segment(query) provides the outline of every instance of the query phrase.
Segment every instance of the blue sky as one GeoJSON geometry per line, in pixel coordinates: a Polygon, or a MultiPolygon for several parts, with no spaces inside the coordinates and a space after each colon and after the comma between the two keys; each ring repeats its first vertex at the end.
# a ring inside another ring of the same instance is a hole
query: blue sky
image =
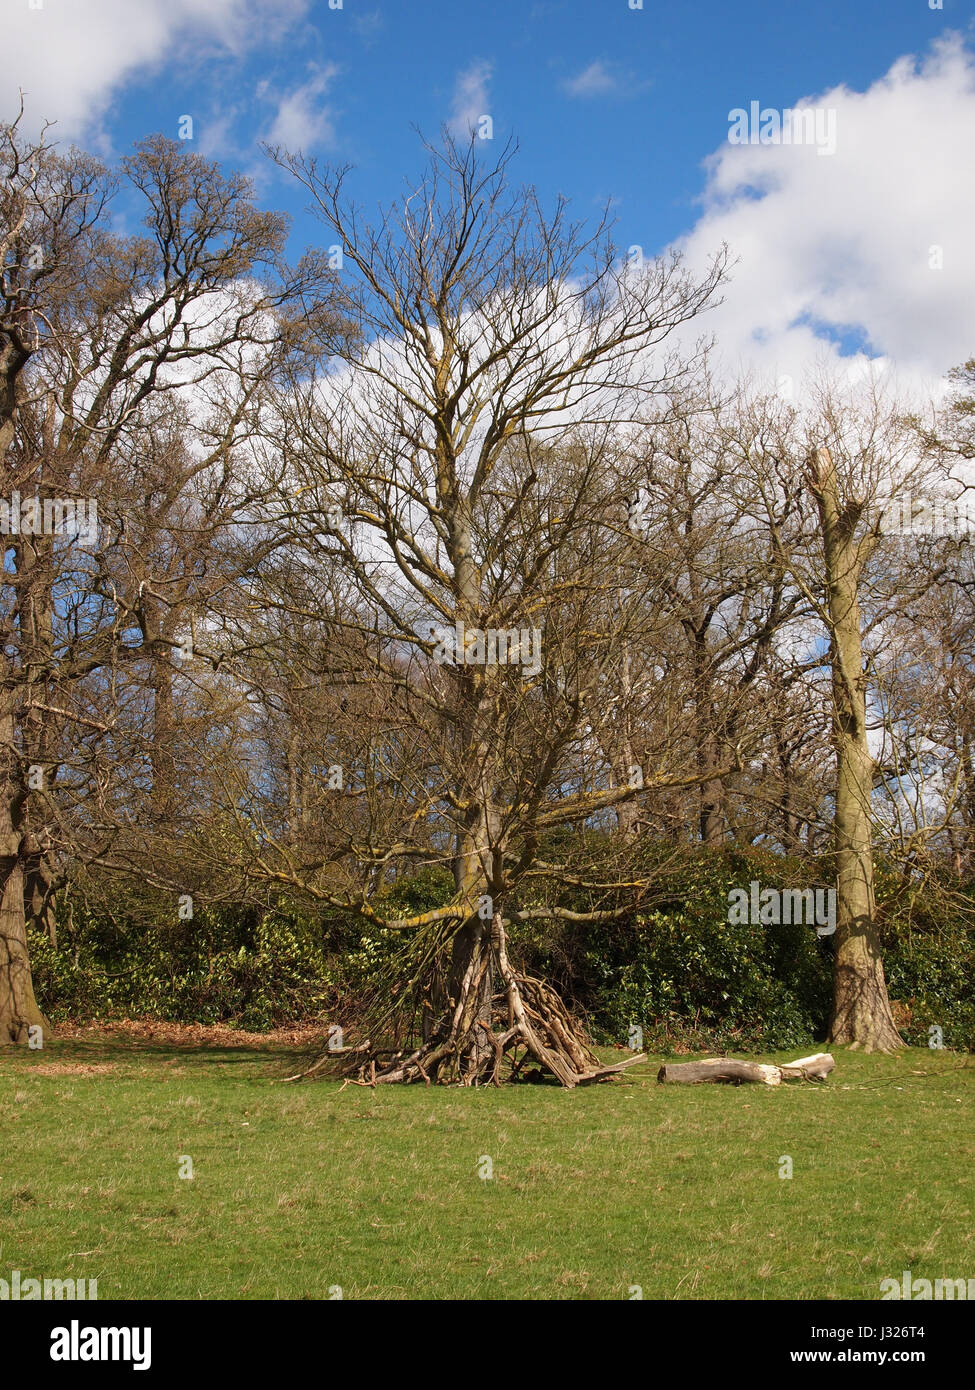
{"type": "MultiPolygon", "coordinates": [[[[765,106],[784,107],[841,82],[862,91],[904,53],[922,53],[944,29],[965,27],[972,8],[947,0],[943,11],[931,11],[925,0],[823,0],[815,5],[646,2],[643,11],[629,10],[626,0],[493,0],[489,3],[434,0],[345,0],[340,11],[319,0],[277,39],[237,56],[205,49],[191,63],[181,54],[119,92],[104,123],[117,150],[156,128],[175,135],[180,114],[194,114],[197,143],[205,150],[255,165],[254,145],[273,123],[275,104],[310,83],[309,110],[324,112],[324,127],[308,122],[307,145],[317,154],[357,165],[356,194],[369,205],[394,194],[421,160],[413,124],[430,136],[450,117],[462,75],[482,72],[497,142],[514,133],[522,151],[516,168],[545,194],[566,193],[580,215],[590,216],[612,197],[622,244],[640,243],[657,250],[689,228],[696,216],[703,183],[702,162],[727,135],[729,110],[757,99],[765,106]]],[[[283,181],[267,194],[275,205],[289,204],[301,224],[301,203],[283,181]]]]}
{"type": "Polygon", "coordinates": [[[679,240],[699,260],[725,238],[742,262],[722,332],[732,354],[756,350],[762,370],[802,372],[820,345],[894,362],[930,381],[975,347],[967,327],[975,318],[975,192],[968,191],[975,126],[975,26],[972,5],[950,0],[933,10],[927,0],[820,0],[816,5],[648,0],[636,11],[629,0],[451,0],[344,0],[340,10],[321,0],[44,0],[40,11],[10,0],[0,95],[11,112],[19,85],[28,91],[28,117],[57,119],[59,132],[113,159],[154,130],[176,136],[181,115],[193,116],[193,147],[253,174],[262,203],[294,214],[294,249],[320,237],[298,190],[260,154],[259,140],[270,137],[357,169],[350,186],[367,209],[396,196],[423,160],[413,125],[435,139],[442,123],[489,113],[497,146],[513,133],[521,147],[514,174],[549,196],[567,194],[576,216],[589,217],[612,198],[620,247],[638,244],[650,255],[679,240]],[[764,109],[793,107],[804,98],[839,109],[836,158],[817,160],[815,150],[730,147],[728,112],[757,100],[764,109]],[[931,273],[932,246],[944,247],[943,265],[931,273]]]}

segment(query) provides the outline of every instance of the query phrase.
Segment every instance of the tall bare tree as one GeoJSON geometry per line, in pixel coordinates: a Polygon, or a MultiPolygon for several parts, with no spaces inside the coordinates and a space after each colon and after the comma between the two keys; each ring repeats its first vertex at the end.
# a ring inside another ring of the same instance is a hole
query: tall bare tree
{"type": "Polygon", "coordinates": [[[44,912],[78,846],[80,826],[97,826],[105,809],[88,734],[111,738],[111,722],[89,707],[102,674],[147,661],[158,735],[154,756],[157,804],[169,798],[163,765],[170,705],[165,669],[175,644],[175,614],[198,580],[214,518],[206,514],[205,487],[189,500],[190,486],[206,474],[226,522],[232,509],[225,496],[232,457],[252,431],[261,393],[285,361],[307,355],[323,308],[308,310],[306,292],[324,307],[330,272],[320,256],[289,272],[282,259],[285,220],[255,208],[248,182],[160,137],[146,141],[122,166],[121,177],[146,200],[146,237],[114,237],[106,219],[113,180],[82,155],[63,159],[43,145],[26,147],[15,124],[4,132],[5,243],[0,358],[5,481],[35,509],[31,521],[5,537],[8,560],[4,577],[5,664],[0,707],[0,834],[4,888],[0,912],[0,1041],[23,1041],[40,1018],[30,979],[25,920],[44,912]],[[163,421],[183,421],[190,398],[194,401],[193,440],[181,456],[163,421]],[[87,526],[66,529],[52,522],[68,501],[83,503],[87,526]]]}
{"type": "MultiPolygon", "coordinates": [[[[302,867],[275,857],[273,873],[410,937],[386,1006],[423,991],[434,1016],[420,1045],[383,1056],[379,1037],[365,1044],[354,1065],[375,1067],[377,1080],[499,1078],[504,1057],[530,1054],[567,1086],[605,1074],[554,990],[521,974],[509,956],[508,923],[566,911],[532,898],[532,882],[570,868],[545,862],[539,848],[548,833],[640,797],[643,787],[697,781],[683,767],[647,769],[645,780],[588,782],[580,752],[634,622],[634,604],[606,604],[624,557],[619,534],[625,507],[610,466],[620,428],[659,405],[690,364],[658,355],[667,334],[708,306],[722,275],[721,257],[698,282],[672,257],[636,275],[623,271],[602,226],[590,233],[569,221],[564,203],[546,217],[533,191],[507,186],[511,150],[484,164],[476,138],[463,148],[446,137],[420,183],[373,229],[344,198],[345,173],[276,151],[277,160],[301,181],[344,256],[345,307],[359,330],[361,349],[334,342],[335,367],[325,382],[295,383],[287,421],[296,490],[304,502],[282,518],[309,554],[341,575],[347,590],[330,619],[358,632],[369,662],[365,673],[347,672],[349,686],[371,680],[394,717],[415,720],[415,772],[396,770],[413,794],[400,802],[395,825],[370,822],[348,851],[361,870],[359,894],[336,893],[322,862],[302,867]],[[452,865],[455,893],[445,908],[395,921],[376,912],[370,867],[415,859],[432,834],[437,854],[452,865]]],[[[638,901],[641,884],[592,884],[604,899],[593,916],[619,913],[621,893],[638,901]]]]}
{"type": "MultiPolygon", "coordinates": [[[[829,1041],[867,1050],[894,1050],[902,1045],[891,1012],[883,966],[875,893],[874,858],[875,830],[874,789],[882,779],[870,742],[870,678],[868,635],[897,609],[906,579],[884,534],[884,513],[891,496],[929,485],[935,472],[931,458],[917,447],[903,412],[887,393],[876,390],[861,396],[832,388],[819,391],[814,408],[788,440],[788,430],[777,459],[772,448],[765,455],[771,474],[788,486],[798,477],[810,501],[815,545],[794,551],[792,571],[806,593],[827,636],[825,658],[829,668],[835,780],[833,791],[833,829],[837,879],[837,916],[834,943],[834,998],[829,1041]]],[[[921,577],[921,588],[932,582],[929,575],[921,577]]]]}

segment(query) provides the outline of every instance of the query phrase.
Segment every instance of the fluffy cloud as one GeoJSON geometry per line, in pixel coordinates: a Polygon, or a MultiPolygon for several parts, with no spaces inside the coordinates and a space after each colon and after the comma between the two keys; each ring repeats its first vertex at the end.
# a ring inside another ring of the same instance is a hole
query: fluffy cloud
{"type": "Polygon", "coordinates": [[[490,114],[488,84],[492,74],[491,64],[481,62],[473,65],[459,74],[455,84],[448,124],[452,134],[465,139],[477,125],[479,118],[485,114],[490,114]]]}
{"type": "Polygon", "coordinates": [[[595,60],[574,77],[566,80],[562,85],[564,90],[571,96],[577,98],[587,98],[619,94],[622,86],[621,81],[602,60],[595,60]]]}
{"type": "MultiPolygon", "coordinates": [[[[280,98],[276,115],[264,138],[272,145],[281,144],[286,150],[311,152],[313,148],[331,144],[334,139],[334,129],[329,109],[322,100],[338,70],[334,64],[321,65],[312,65],[311,75],[306,81],[287,92],[280,98]]],[[[259,88],[259,95],[265,94],[259,88]]]]}
{"type": "MultiPolygon", "coordinates": [[[[748,364],[767,377],[791,376],[796,381],[824,358],[857,372],[878,357],[906,385],[933,388],[947,367],[975,353],[975,182],[966,174],[975,144],[975,60],[956,37],[937,43],[923,60],[905,56],[862,94],[840,85],[800,104],[835,110],[836,151],[826,156],[804,144],[724,144],[709,160],[704,212],[682,244],[691,264],[698,266],[724,241],[737,259],[724,305],[706,317],[729,367],[748,364]]],[[[748,109],[750,94],[742,94],[741,107],[748,109]]]]}
{"type": "Polygon", "coordinates": [[[5,6],[0,91],[3,119],[10,119],[18,107],[18,87],[27,93],[27,123],[33,131],[44,121],[56,121],[58,135],[90,141],[114,94],[138,73],[184,57],[195,61],[208,52],[236,55],[283,32],[307,10],[307,0],[73,0],[31,10],[25,1],[5,6]]]}

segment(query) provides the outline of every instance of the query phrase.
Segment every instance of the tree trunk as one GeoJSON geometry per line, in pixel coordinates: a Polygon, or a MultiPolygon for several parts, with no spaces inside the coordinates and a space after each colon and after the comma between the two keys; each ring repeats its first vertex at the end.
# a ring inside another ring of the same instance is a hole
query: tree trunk
{"type": "MultiPolygon", "coordinates": [[[[23,873],[23,902],[27,922],[45,931],[52,944],[56,945],[56,916],[54,895],[58,882],[58,864],[52,851],[47,823],[50,813],[49,802],[56,773],[56,732],[49,706],[58,704],[52,679],[55,666],[54,614],[55,562],[53,537],[44,535],[24,536],[16,550],[18,569],[22,580],[17,599],[17,623],[20,636],[21,675],[25,708],[20,722],[25,761],[39,770],[44,781],[40,787],[32,787],[26,803],[19,857],[23,873]]],[[[67,471],[57,455],[53,435],[53,408],[49,399],[43,429],[45,459],[39,489],[42,495],[63,493],[69,489],[67,471]]]]}
{"type": "Polygon", "coordinates": [[[822,525],[830,631],[833,708],[833,737],[837,767],[834,836],[837,870],[837,906],[834,973],[834,1002],[828,1042],[889,1052],[903,1046],[890,1010],[876,922],[871,822],[871,800],[874,766],[868,747],[866,720],[866,673],[864,668],[858,593],[863,562],[855,540],[855,517],[841,507],[835,468],[827,450],[819,450],[815,492],[822,525]]]}
{"type": "MultiPolygon", "coordinates": [[[[621,785],[629,784],[632,769],[637,765],[632,742],[632,701],[633,697],[631,644],[628,639],[624,645],[623,657],[621,665],[621,722],[622,734],[617,762],[616,774],[621,785]]],[[[636,799],[622,803],[616,810],[618,835],[625,840],[630,840],[638,834],[638,823],[642,809],[636,799]]]]}
{"type": "Polygon", "coordinates": [[[143,605],[147,637],[151,646],[150,661],[150,679],[152,732],[150,750],[150,759],[152,783],[151,797],[152,815],[157,824],[164,825],[172,820],[176,811],[176,760],[175,737],[176,726],[173,681],[173,645],[177,620],[174,609],[164,612],[161,603],[144,594],[143,605]]]}
{"type": "MultiPolygon", "coordinates": [[[[697,633],[695,645],[695,711],[697,735],[697,767],[703,779],[720,765],[719,748],[714,734],[716,714],[713,703],[705,626],[697,633]]],[[[699,794],[699,831],[701,843],[708,848],[719,848],[724,842],[727,829],[724,786],[721,778],[709,778],[701,782],[699,794]]]]}
{"type": "Polygon", "coordinates": [[[53,947],[57,948],[57,916],[55,898],[56,885],[49,855],[41,849],[31,847],[24,857],[25,867],[25,881],[24,896],[25,914],[32,925],[44,931],[53,947]]]}
{"type": "Polygon", "coordinates": [[[35,999],[28,952],[24,895],[24,870],[21,858],[26,790],[21,776],[14,736],[12,693],[8,690],[4,695],[4,707],[0,716],[0,757],[3,763],[0,778],[0,1043],[27,1043],[29,1027],[46,1023],[35,999]]]}
{"type": "Polygon", "coordinates": [[[848,732],[848,719],[842,714],[837,732],[837,785],[835,822],[837,872],[837,927],[835,937],[834,1004],[829,1033],[830,1043],[888,1052],[902,1045],[890,1008],[876,924],[869,801],[872,785],[873,761],[867,749],[865,734],[848,732]]]}
{"type": "Polygon", "coordinates": [[[781,1066],[752,1063],[732,1058],[714,1058],[690,1063],[666,1064],[659,1069],[657,1079],[660,1084],[743,1083],[762,1083],[774,1086],[790,1079],[824,1080],[835,1067],[834,1058],[829,1054],[816,1054],[781,1066]]]}
{"type": "Polygon", "coordinates": [[[35,1000],[27,946],[23,871],[18,859],[4,856],[2,862],[2,895],[0,899],[0,1043],[26,1043],[29,1039],[29,1028],[35,1025],[49,1027],[35,1000]]]}

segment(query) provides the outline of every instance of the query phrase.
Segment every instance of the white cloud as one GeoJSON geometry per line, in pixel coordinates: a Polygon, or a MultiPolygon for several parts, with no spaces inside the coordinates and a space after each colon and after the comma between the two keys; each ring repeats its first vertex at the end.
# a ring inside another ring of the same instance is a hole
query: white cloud
{"type": "MultiPolygon", "coordinates": [[[[769,377],[788,375],[799,381],[818,359],[840,360],[840,347],[827,342],[825,330],[859,335],[867,355],[845,361],[855,372],[868,370],[866,357],[882,357],[902,382],[933,389],[947,367],[975,353],[975,183],[967,174],[975,141],[975,59],[954,36],[938,42],[921,62],[905,56],[863,93],[835,86],[807,104],[836,109],[836,154],[821,156],[813,146],[726,144],[710,158],[704,213],[682,244],[692,265],[699,267],[723,241],[738,258],[723,306],[707,316],[707,329],[716,334],[723,360],[734,369],[740,360],[769,377]],[[940,247],[944,268],[930,268],[938,255],[940,247]]],[[[739,105],[748,109],[752,94],[745,93],[739,105]]]]}
{"type": "Polygon", "coordinates": [[[452,133],[459,137],[466,137],[477,125],[481,115],[490,114],[488,84],[492,75],[492,66],[488,63],[478,63],[459,73],[455,84],[448,126],[452,133]]]}
{"type": "Polygon", "coordinates": [[[352,23],[354,29],[365,46],[370,47],[385,27],[385,19],[381,11],[378,9],[373,11],[369,11],[354,15],[352,23]]]}
{"type": "MultiPolygon", "coordinates": [[[[323,99],[338,69],[334,64],[311,65],[311,75],[305,82],[286,92],[279,102],[276,115],[264,138],[272,145],[280,144],[289,152],[308,151],[317,146],[330,145],[334,139],[334,128],[330,112],[323,99]]],[[[257,95],[264,95],[267,85],[262,83],[257,95]]]]}
{"type": "Polygon", "coordinates": [[[618,91],[619,84],[617,79],[602,60],[595,60],[573,78],[567,80],[561,85],[573,97],[586,98],[614,93],[618,91]]]}
{"type": "Polygon", "coordinates": [[[19,87],[27,93],[26,126],[35,131],[43,121],[57,121],[57,136],[92,140],[114,95],[141,73],[158,68],[164,62],[195,62],[212,52],[237,56],[256,44],[271,42],[306,12],[308,0],[69,0],[31,10],[25,1],[6,5],[3,23],[3,61],[0,67],[0,119],[11,119],[17,108],[19,87]]]}

